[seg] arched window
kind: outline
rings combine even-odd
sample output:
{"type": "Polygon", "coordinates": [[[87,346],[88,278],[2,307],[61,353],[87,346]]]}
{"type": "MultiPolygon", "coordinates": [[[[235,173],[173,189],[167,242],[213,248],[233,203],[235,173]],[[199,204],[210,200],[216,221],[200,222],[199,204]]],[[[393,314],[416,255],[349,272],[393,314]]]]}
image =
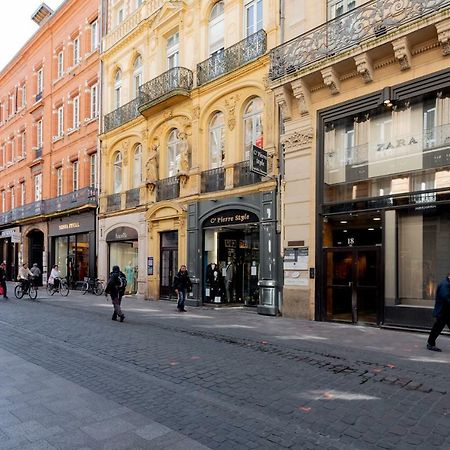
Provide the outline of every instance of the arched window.
{"type": "Polygon", "coordinates": [[[213,116],[210,122],[209,127],[209,168],[215,168],[223,166],[224,152],[224,116],[222,112],[216,112],[213,116]]]}
{"type": "Polygon", "coordinates": [[[135,95],[135,98],[137,98],[139,94],[139,87],[142,83],[142,58],[140,55],[136,57],[133,68],[133,91],[135,95]]]}
{"type": "Polygon", "coordinates": [[[244,129],[244,160],[249,160],[250,154],[253,144],[263,149],[263,102],[261,98],[255,97],[249,101],[244,111],[243,121],[244,129]]]}
{"type": "Polygon", "coordinates": [[[122,78],[122,74],[120,69],[118,69],[115,75],[114,80],[114,97],[115,109],[119,108],[121,105],[121,98],[122,78]]]}
{"type": "Polygon", "coordinates": [[[224,48],[224,30],[225,32],[224,23],[224,0],[219,0],[213,7],[210,14],[209,21],[209,37],[208,35],[209,51],[210,55],[213,55],[223,50],[224,48]]]}
{"type": "Polygon", "coordinates": [[[118,151],[115,155],[114,160],[113,158],[114,163],[113,170],[113,184],[114,182],[113,189],[114,193],[120,193],[122,190],[122,156],[121,152],[118,151]]]}
{"type": "Polygon", "coordinates": [[[139,187],[142,181],[142,148],[141,144],[138,144],[135,148],[134,152],[133,165],[133,188],[135,188],[139,187]]]}
{"type": "Polygon", "coordinates": [[[177,129],[173,129],[169,134],[168,143],[168,176],[170,177],[175,176],[178,170],[181,154],[180,155],[181,149],[181,142],[179,138],[179,133],[177,129]]]}

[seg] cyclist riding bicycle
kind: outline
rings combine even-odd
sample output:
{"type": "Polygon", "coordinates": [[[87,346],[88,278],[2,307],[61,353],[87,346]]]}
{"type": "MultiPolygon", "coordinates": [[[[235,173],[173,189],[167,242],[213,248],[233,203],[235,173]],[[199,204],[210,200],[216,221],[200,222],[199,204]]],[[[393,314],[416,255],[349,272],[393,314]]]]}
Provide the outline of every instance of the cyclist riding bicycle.
{"type": "Polygon", "coordinates": [[[27,263],[23,263],[22,267],[19,268],[18,275],[18,279],[22,286],[23,292],[27,294],[28,290],[30,283],[29,279],[33,277],[33,275],[29,268],[27,263]]]}
{"type": "Polygon", "coordinates": [[[49,279],[49,283],[53,285],[53,289],[58,290],[59,288],[61,276],[61,274],[60,272],[57,264],[55,264],[52,269],[50,275],[49,279]]]}

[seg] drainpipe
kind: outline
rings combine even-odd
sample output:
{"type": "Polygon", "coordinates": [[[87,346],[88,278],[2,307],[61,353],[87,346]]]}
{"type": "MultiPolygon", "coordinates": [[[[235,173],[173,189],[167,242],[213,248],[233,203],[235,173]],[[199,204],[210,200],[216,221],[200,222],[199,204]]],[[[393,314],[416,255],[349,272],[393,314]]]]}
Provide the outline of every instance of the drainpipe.
{"type": "Polygon", "coordinates": [[[283,44],[285,41],[285,0],[279,0],[279,12],[280,32],[280,44],[283,44]]]}

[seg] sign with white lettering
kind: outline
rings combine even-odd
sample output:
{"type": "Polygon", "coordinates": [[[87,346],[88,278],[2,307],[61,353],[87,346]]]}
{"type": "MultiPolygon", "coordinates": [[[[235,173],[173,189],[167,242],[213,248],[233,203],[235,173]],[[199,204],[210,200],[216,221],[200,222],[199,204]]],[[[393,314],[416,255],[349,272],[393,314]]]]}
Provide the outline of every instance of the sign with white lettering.
{"type": "Polygon", "coordinates": [[[259,220],[256,214],[252,212],[241,210],[234,210],[230,210],[222,211],[213,215],[206,219],[203,226],[206,227],[217,227],[229,225],[234,225],[250,223],[258,223],[259,220]]]}
{"type": "Polygon", "coordinates": [[[251,153],[250,162],[250,170],[255,173],[259,174],[263,176],[267,176],[268,172],[268,152],[263,149],[254,145],[251,153]]]}
{"type": "Polygon", "coordinates": [[[138,234],[136,230],[130,227],[122,226],[123,227],[118,227],[108,232],[106,239],[107,242],[118,241],[134,240],[138,240],[138,234]]]}

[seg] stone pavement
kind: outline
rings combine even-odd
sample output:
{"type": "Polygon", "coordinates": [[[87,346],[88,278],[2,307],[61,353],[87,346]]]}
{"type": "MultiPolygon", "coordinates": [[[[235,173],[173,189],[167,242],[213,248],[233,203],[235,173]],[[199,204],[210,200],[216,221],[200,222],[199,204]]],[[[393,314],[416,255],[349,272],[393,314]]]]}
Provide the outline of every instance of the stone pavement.
{"type": "Polygon", "coordinates": [[[247,309],[190,308],[188,313],[177,313],[173,302],[151,302],[126,297],[122,305],[127,318],[124,323],[110,321],[113,306],[102,297],[72,293],[66,298],[57,295],[50,298],[41,290],[37,301],[12,299],[0,302],[0,448],[127,448],[131,449],[188,448],[238,449],[315,448],[343,449],[352,448],[450,448],[449,390],[450,340],[446,337],[439,338],[442,354],[425,351],[426,334],[260,316],[247,309]]]}

